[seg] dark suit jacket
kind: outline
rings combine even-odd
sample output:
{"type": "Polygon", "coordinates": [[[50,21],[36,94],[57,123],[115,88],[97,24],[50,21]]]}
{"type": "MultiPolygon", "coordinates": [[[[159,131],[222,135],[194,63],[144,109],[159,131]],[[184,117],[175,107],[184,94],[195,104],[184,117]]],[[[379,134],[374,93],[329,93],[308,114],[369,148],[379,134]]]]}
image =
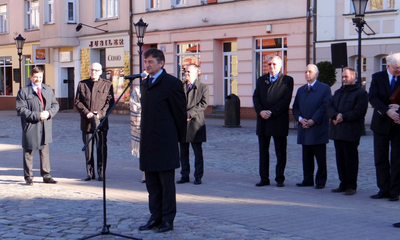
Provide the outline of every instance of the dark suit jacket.
{"type": "Polygon", "coordinates": [[[178,142],[184,142],[186,129],[186,97],[180,80],[168,74],[164,70],[161,74],[149,88],[148,84],[149,78],[144,79],[141,84],[141,104],[142,108],[141,119],[141,132],[140,155],[140,169],[143,171],[148,171],[152,172],[172,170],[180,167],[179,158],[179,153],[178,142]]]}
{"type": "Polygon", "coordinates": [[[49,119],[40,122],[40,112],[42,111],[39,97],[33,89],[31,82],[28,85],[19,90],[16,100],[16,107],[18,115],[21,117],[22,135],[22,147],[25,149],[42,149],[44,144],[52,143],[52,118],[55,116],[59,109],[59,105],[56,99],[52,89],[49,85],[42,84],[42,95],[44,102],[45,108],[50,114],[49,119]]]}
{"type": "Polygon", "coordinates": [[[270,73],[262,76],[257,79],[256,88],[253,95],[253,102],[255,110],[257,114],[257,127],[256,131],[257,135],[272,136],[288,136],[289,120],[289,106],[291,101],[293,89],[293,78],[287,75],[280,73],[278,78],[272,85],[270,82],[270,73]],[[269,110],[272,112],[272,116],[266,120],[261,117],[259,113],[263,110],[269,110]]]}
{"type": "Polygon", "coordinates": [[[207,108],[209,99],[209,93],[208,86],[202,83],[198,80],[196,80],[191,90],[188,93],[187,84],[183,85],[187,98],[187,110],[192,118],[187,123],[186,142],[206,142],[206,129],[204,112],[207,108]]]}
{"type": "Polygon", "coordinates": [[[326,112],[326,106],[328,102],[331,97],[331,92],[330,87],[326,84],[316,81],[308,92],[308,84],[304,85],[298,89],[293,105],[293,114],[297,122],[300,116],[306,119],[311,119],[316,123],[308,129],[303,128],[300,122],[298,124],[298,128],[297,135],[298,133],[297,144],[310,145],[325,144],[329,142],[328,134],[329,122],[328,116],[326,112]]]}
{"type": "MultiPolygon", "coordinates": [[[[395,124],[391,118],[387,116],[386,112],[389,110],[389,104],[391,104],[389,99],[391,95],[391,89],[390,85],[389,78],[387,70],[379,72],[373,74],[368,96],[369,96],[369,101],[374,109],[373,115],[370,127],[372,131],[382,134],[387,134],[392,131],[400,132],[400,124],[395,124]]],[[[396,81],[396,88],[400,85],[399,83],[400,81],[396,81]]]]}

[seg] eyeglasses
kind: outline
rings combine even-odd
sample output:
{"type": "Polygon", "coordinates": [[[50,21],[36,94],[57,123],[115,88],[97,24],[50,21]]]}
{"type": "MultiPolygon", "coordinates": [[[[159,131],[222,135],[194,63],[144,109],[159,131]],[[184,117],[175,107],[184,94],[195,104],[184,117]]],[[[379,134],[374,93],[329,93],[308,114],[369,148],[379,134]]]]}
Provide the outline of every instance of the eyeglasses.
{"type": "Polygon", "coordinates": [[[97,73],[103,70],[99,69],[90,69],[92,72],[96,72],[97,73]]]}
{"type": "Polygon", "coordinates": [[[268,63],[268,66],[272,66],[270,65],[276,66],[278,64],[274,63],[268,63]]]}

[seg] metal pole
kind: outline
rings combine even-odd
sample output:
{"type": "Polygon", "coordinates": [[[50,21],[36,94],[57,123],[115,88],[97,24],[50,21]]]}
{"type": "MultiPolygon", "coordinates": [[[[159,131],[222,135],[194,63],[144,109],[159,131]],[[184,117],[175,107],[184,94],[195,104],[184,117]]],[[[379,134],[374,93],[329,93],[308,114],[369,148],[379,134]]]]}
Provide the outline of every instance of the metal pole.
{"type": "Polygon", "coordinates": [[[19,71],[20,75],[19,84],[19,89],[23,88],[22,87],[22,71],[21,66],[22,56],[22,52],[17,54],[19,55],[19,71]]]}
{"type": "MultiPolygon", "coordinates": [[[[143,43],[138,41],[138,43],[137,43],[139,47],[138,54],[139,52],[139,72],[141,73],[143,71],[142,66],[142,47],[143,43]]],[[[140,82],[142,81],[142,77],[140,77],[140,82]]]]}
{"type": "Polygon", "coordinates": [[[358,30],[358,60],[357,75],[358,73],[357,79],[358,85],[361,86],[361,63],[362,65],[361,56],[361,37],[363,25],[362,20],[357,24],[358,30]]]}

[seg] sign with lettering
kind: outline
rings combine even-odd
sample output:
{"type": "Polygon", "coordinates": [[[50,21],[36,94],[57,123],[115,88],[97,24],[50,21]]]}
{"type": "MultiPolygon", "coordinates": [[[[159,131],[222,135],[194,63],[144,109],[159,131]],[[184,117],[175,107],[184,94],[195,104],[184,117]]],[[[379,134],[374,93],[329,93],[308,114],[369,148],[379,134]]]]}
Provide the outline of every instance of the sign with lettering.
{"type": "Polygon", "coordinates": [[[106,55],[106,66],[107,68],[112,67],[124,67],[124,48],[122,47],[118,47],[120,48],[107,48],[105,49],[106,55]]]}
{"type": "Polygon", "coordinates": [[[124,39],[120,38],[122,39],[111,39],[97,40],[93,40],[89,41],[89,47],[92,48],[102,48],[112,46],[124,46],[124,39]]]}

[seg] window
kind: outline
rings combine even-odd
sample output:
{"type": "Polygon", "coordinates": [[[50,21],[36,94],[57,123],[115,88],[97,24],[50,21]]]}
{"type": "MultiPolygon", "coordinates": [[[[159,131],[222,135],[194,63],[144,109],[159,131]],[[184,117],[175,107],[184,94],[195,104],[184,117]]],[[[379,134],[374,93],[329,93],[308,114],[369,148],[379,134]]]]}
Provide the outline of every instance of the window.
{"type": "Polygon", "coordinates": [[[187,0],[172,0],[172,5],[173,9],[175,7],[181,7],[186,6],[186,4],[187,0]]]}
{"type": "MultiPolygon", "coordinates": [[[[199,66],[199,68],[201,64],[200,59],[200,44],[198,43],[187,43],[185,44],[178,44],[177,47],[177,77],[182,80],[184,79],[184,67],[189,64],[195,64],[199,66]]],[[[199,74],[199,79],[200,77],[200,72],[199,74]]]]}
{"type": "Polygon", "coordinates": [[[54,23],[55,22],[54,15],[54,0],[45,0],[45,10],[44,14],[45,18],[45,22],[46,24],[50,23],[54,23]]]}
{"type": "Polygon", "coordinates": [[[390,9],[394,9],[395,7],[395,0],[371,0],[369,3],[369,10],[373,10],[390,9]]]}
{"type": "Polygon", "coordinates": [[[99,19],[118,18],[119,16],[119,0],[97,0],[97,18],[99,19]]]}
{"type": "Polygon", "coordinates": [[[25,29],[28,30],[39,29],[39,1],[37,0],[26,0],[25,3],[26,16],[25,23],[25,29]]]}
{"type": "Polygon", "coordinates": [[[255,55],[256,63],[256,70],[255,75],[256,73],[255,80],[268,72],[268,58],[274,56],[278,56],[282,58],[282,72],[286,74],[287,62],[287,37],[281,38],[270,38],[256,39],[255,55]]]}
{"type": "Polygon", "coordinates": [[[4,95],[11,96],[13,95],[12,90],[13,92],[12,69],[12,58],[10,57],[0,57],[0,95],[4,95]]]}
{"type": "MultiPolygon", "coordinates": [[[[365,75],[366,69],[366,58],[364,57],[362,57],[361,72],[361,85],[364,90],[365,90],[366,86],[366,79],[365,75]]],[[[357,72],[358,70],[358,58],[355,59],[355,63],[354,65],[357,72]]],[[[357,78],[358,80],[358,75],[357,78]]]]}
{"type": "Polygon", "coordinates": [[[68,0],[67,5],[67,22],[70,23],[76,23],[76,11],[75,7],[76,5],[75,0],[68,0]]]}
{"type": "Polygon", "coordinates": [[[382,57],[380,60],[380,69],[381,71],[385,71],[387,68],[387,66],[386,57],[382,57]]]}
{"type": "Polygon", "coordinates": [[[0,5],[0,33],[7,33],[8,31],[8,18],[7,5],[0,5]]]}
{"type": "Polygon", "coordinates": [[[158,10],[159,6],[159,0],[147,0],[146,3],[147,7],[146,5],[146,11],[158,10]]]}

